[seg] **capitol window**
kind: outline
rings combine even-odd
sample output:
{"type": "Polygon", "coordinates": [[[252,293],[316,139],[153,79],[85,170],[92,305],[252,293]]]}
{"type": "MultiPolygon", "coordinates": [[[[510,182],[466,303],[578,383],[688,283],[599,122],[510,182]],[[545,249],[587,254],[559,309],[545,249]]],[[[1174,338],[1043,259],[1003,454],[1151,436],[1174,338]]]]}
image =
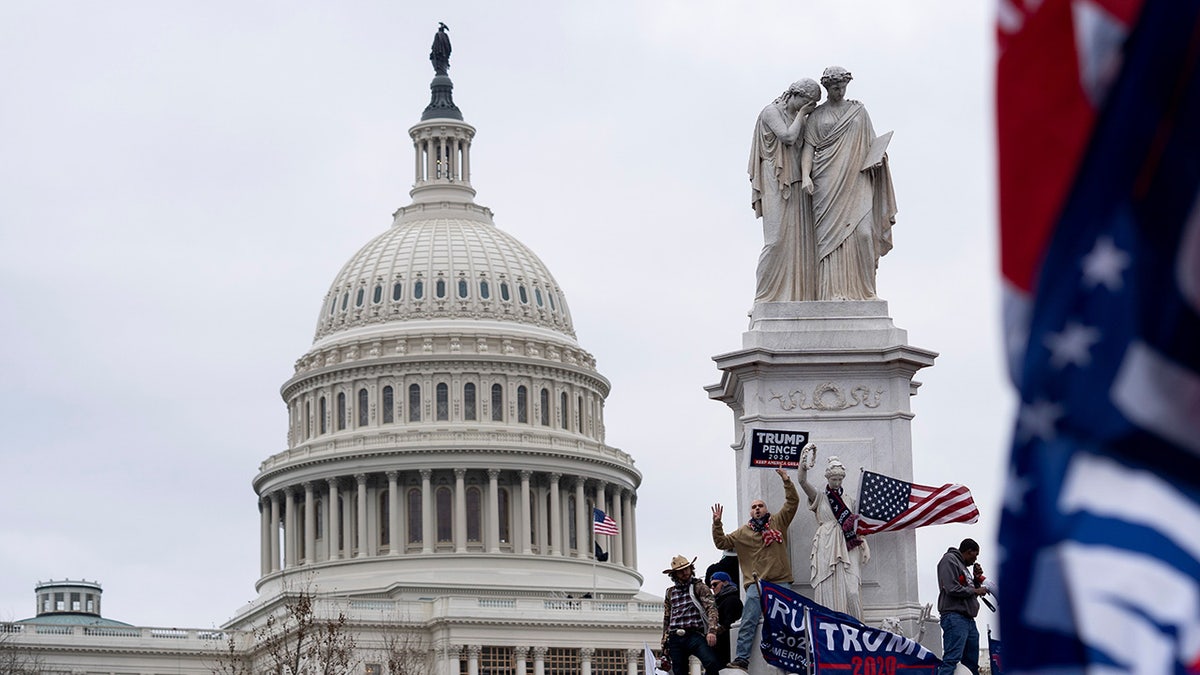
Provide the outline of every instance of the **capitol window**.
{"type": "Polygon", "coordinates": [[[556,311],[555,298],[555,293],[552,291],[548,291],[547,293],[549,304],[551,311],[556,311]]]}
{"type": "Polygon", "coordinates": [[[390,497],[388,491],[381,491],[378,496],[377,515],[377,521],[379,524],[379,544],[382,546],[390,546],[390,497]]]}
{"type": "Polygon", "coordinates": [[[412,488],[407,491],[408,537],[409,544],[418,544],[422,542],[423,534],[422,530],[423,524],[422,504],[421,491],[419,488],[412,488]]]}
{"type": "Polygon", "coordinates": [[[376,285],[373,292],[373,303],[377,304],[381,302],[382,298],[382,285],[376,285]]]}
{"type": "Polygon", "coordinates": [[[358,393],[358,426],[363,427],[367,426],[369,422],[369,413],[368,392],[365,388],[361,388],[358,393]]]}
{"type": "Polygon", "coordinates": [[[528,423],[528,412],[527,389],[523,384],[517,388],[517,419],[518,423],[528,423]]]}
{"type": "Polygon", "coordinates": [[[483,299],[489,299],[490,295],[489,283],[485,280],[480,280],[480,297],[483,299]]]}
{"type": "Polygon", "coordinates": [[[476,387],[474,383],[465,383],[463,389],[464,415],[464,420],[472,421],[476,420],[476,387]]]}
{"type": "Polygon", "coordinates": [[[548,389],[542,388],[540,392],[540,421],[542,426],[550,426],[550,402],[548,389]]]}
{"type": "Polygon", "coordinates": [[[413,296],[415,300],[419,300],[423,299],[423,281],[418,280],[414,283],[413,296]]]}
{"type": "Polygon", "coordinates": [[[466,489],[466,513],[467,541],[476,543],[481,541],[481,492],[479,488],[473,486],[466,489]]]}
{"type": "Polygon", "coordinates": [[[522,284],[518,286],[518,292],[521,304],[529,304],[528,295],[525,286],[522,284]]]}
{"type": "Polygon", "coordinates": [[[397,301],[401,300],[402,296],[403,286],[402,282],[397,282],[393,285],[392,294],[392,300],[397,301]]]}
{"type": "Polygon", "coordinates": [[[501,543],[511,543],[509,494],[508,489],[503,487],[498,489],[497,500],[497,505],[499,525],[499,539],[501,543]]]}
{"type": "Polygon", "coordinates": [[[464,279],[460,279],[458,282],[458,298],[468,298],[468,282],[464,279]]]}
{"type": "Polygon", "coordinates": [[[409,386],[409,421],[413,422],[417,422],[421,420],[421,414],[420,410],[421,404],[421,397],[420,386],[414,383],[409,386]]]}
{"type": "Polygon", "coordinates": [[[568,396],[566,392],[562,392],[560,396],[560,426],[565,430],[569,428],[568,419],[569,421],[568,396]]]}
{"type": "Polygon", "coordinates": [[[327,432],[327,406],[326,399],[323,395],[319,400],[318,410],[319,416],[319,433],[323,434],[327,432]]]}
{"type": "Polygon", "coordinates": [[[438,383],[436,386],[436,420],[441,421],[448,420],[448,387],[446,383],[438,383]]]}
{"type": "Polygon", "coordinates": [[[336,418],[337,430],[344,430],[346,427],[346,398],[344,392],[339,392],[336,399],[336,418]]]}
{"type": "Polygon", "coordinates": [[[437,541],[440,543],[452,542],[452,499],[451,490],[447,487],[443,486],[438,488],[435,493],[435,509],[437,526],[437,541]]]}
{"type": "Polygon", "coordinates": [[[543,297],[540,288],[535,288],[534,292],[537,305],[540,307],[544,306],[543,297]]]}
{"type": "Polygon", "coordinates": [[[436,297],[440,299],[446,297],[446,284],[444,279],[437,279],[435,287],[435,291],[436,297]]]}
{"type": "Polygon", "coordinates": [[[342,296],[341,309],[343,311],[347,310],[349,294],[347,290],[342,296]]]}
{"type": "Polygon", "coordinates": [[[356,301],[355,306],[360,307],[363,305],[365,293],[365,289],[359,288],[356,294],[356,301]]]}
{"type": "Polygon", "coordinates": [[[503,421],[503,386],[497,383],[492,385],[491,390],[491,417],[492,421],[503,421]]]}
{"type": "Polygon", "coordinates": [[[394,395],[392,386],[384,386],[382,393],[382,418],[384,423],[392,423],[394,420],[394,395]]]}
{"type": "Polygon", "coordinates": [[[500,287],[501,295],[501,299],[506,302],[510,301],[511,297],[508,285],[506,282],[501,282],[500,287]]]}

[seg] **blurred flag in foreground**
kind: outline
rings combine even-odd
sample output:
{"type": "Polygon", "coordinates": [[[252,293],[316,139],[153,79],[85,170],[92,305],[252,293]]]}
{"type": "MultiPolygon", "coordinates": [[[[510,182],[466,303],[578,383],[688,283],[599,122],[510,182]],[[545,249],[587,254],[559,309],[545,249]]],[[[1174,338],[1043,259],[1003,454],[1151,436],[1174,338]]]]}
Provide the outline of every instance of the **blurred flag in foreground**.
{"type": "Polygon", "coordinates": [[[1005,596],[1001,612],[1005,672],[1093,672],[1200,673],[1200,13],[1200,0],[1001,0],[998,12],[997,109],[1002,267],[1011,372],[1020,396],[1000,537],[1005,596]]]}
{"type": "Polygon", "coordinates": [[[864,470],[860,490],[858,531],[861,535],[915,528],[930,525],[952,523],[974,523],[978,521],[979,513],[969,489],[962,485],[948,484],[937,487],[919,485],[864,470]]]}

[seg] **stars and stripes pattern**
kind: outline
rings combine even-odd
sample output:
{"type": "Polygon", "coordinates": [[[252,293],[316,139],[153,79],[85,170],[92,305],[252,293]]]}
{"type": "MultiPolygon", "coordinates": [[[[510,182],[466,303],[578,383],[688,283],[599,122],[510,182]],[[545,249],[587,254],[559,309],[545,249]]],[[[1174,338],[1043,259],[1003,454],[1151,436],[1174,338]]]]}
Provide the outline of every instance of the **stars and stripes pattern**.
{"type": "Polygon", "coordinates": [[[976,523],[980,513],[968,488],[958,484],[946,484],[939,487],[932,487],[911,483],[869,471],[864,471],[860,491],[857,531],[861,534],[871,534],[915,528],[930,525],[952,523],[976,523]]]}
{"type": "Polygon", "coordinates": [[[1006,332],[1013,375],[1020,397],[999,533],[1005,596],[1000,608],[1006,673],[1135,672],[1200,673],[1200,557],[1200,0],[1002,0],[998,15],[997,118],[999,143],[1002,261],[1006,290],[1006,332]]]}
{"type": "Polygon", "coordinates": [[[593,519],[594,523],[593,528],[594,533],[598,535],[607,535],[611,536],[619,534],[619,530],[616,522],[604,512],[597,508],[593,508],[593,519]]]}

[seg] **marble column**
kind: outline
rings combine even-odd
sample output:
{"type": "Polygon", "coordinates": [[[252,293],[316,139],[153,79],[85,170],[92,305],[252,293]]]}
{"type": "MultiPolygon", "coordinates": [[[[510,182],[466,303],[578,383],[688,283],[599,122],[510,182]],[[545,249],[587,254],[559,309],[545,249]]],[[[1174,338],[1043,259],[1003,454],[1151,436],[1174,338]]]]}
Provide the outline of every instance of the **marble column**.
{"type": "Polygon", "coordinates": [[[331,560],[338,559],[342,557],[338,543],[341,536],[341,518],[339,506],[340,498],[337,478],[328,478],[327,482],[328,506],[326,515],[327,519],[327,534],[326,539],[327,559],[331,560]]]}
{"type": "Polygon", "coordinates": [[[355,474],[357,486],[357,543],[357,552],[355,557],[364,557],[370,554],[368,543],[367,514],[367,474],[355,474]]]}
{"type": "MultiPolygon", "coordinates": [[[[594,494],[594,500],[595,508],[607,514],[606,493],[607,482],[597,480],[595,485],[594,494]]],[[[610,553],[612,549],[611,538],[605,535],[596,535],[593,524],[589,529],[592,539],[592,545],[591,549],[594,556],[596,544],[600,544],[603,549],[610,553]],[[601,540],[600,537],[605,537],[605,540],[601,540]]],[[[594,517],[589,519],[589,522],[594,521],[594,517]]]]}
{"type": "Polygon", "coordinates": [[[467,657],[467,665],[468,675],[479,675],[479,661],[481,650],[481,645],[470,645],[466,647],[467,657]]]}
{"type": "Polygon", "coordinates": [[[547,488],[541,485],[535,485],[532,491],[536,525],[535,532],[535,541],[538,553],[545,555],[549,554],[550,539],[547,502],[547,488]]]}
{"type": "Polygon", "coordinates": [[[643,650],[633,649],[626,649],[626,655],[627,675],[638,675],[639,671],[639,664],[642,663],[645,657],[643,650]]]}
{"type": "Polygon", "coordinates": [[[304,483],[305,498],[304,513],[304,562],[311,565],[317,561],[316,550],[316,515],[315,486],[313,482],[309,481],[304,483]]]}
{"type": "Polygon", "coordinates": [[[269,497],[265,496],[259,499],[260,519],[260,576],[265,576],[271,572],[270,551],[271,551],[270,538],[271,525],[270,520],[270,501],[269,497]]]}
{"type": "Polygon", "coordinates": [[[524,646],[514,647],[515,669],[514,675],[527,675],[528,668],[527,665],[527,659],[529,648],[524,646]]]}
{"type": "Polygon", "coordinates": [[[422,515],[422,553],[431,553],[433,549],[433,542],[436,538],[436,534],[433,530],[433,509],[431,489],[431,483],[432,469],[420,469],[421,483],[422,515]]]}
{"type": "Polygon", "coordinates": [[[487,549],[489,553],[496,553],[500,552],[499,541],[498,477],[501,471],[495,469],[489,469],[487,473],[489,481],[488,485],[487,534],[487,549]]]}
{"type": "Polygon", "coordinates": [[[353,526],[354,502],[354,491],[348,487],[345,491],[340,491],[340,485],[339,490],[342,502],[341,514],[342,552],[341,558],[345,559],[349,559],[353,557],[355,536],[353,526]]]}
{"type": "Polygon", "coordinates": [[[279,526],[281,514],[280,513],[280,500],[278,491],[270,493],[270,515],[271,521],[270,544],[270,571],[278,571],[280,568],[280,557],[279,526]]]}
{"type": "Polygon", "coordinates": [[[592,556],[594,551],[589,549],[590,539],[588,524],[591,514],[587,512],[587,507],[584,490],[585,482],[584,477],[576,477],[575,482],[576,511],[575,516],[576,522],[577,544],[575,558],[585,559],[592,556]]]}
{"type": "Polygon", "coordinates": [[[584,647],[579,649],[580,665],[580,671],[581,675],[591,675],[592,669],[592,659],[595,653],[595,649],[590,647],[584,647]]]}
{"type": "Polygon", "coordinates": [[[624,563],[629,567],[634,567],[635,529],[633,525],[632,494],[632,490],[624,489],[621,494],[622,514],[621,530],[622,528],[623,558],[624,563]]]}
{"type": "Polygon", "coordinates": [[[295,488],[291,486],[285,488],[284,521],[284,568],[289,568],[296,564],[296,527],[295,488]]]}
{"type": "Polygon", "coordinates": [[[398,483],[399,471],[389,471],[385,473],[388,481],[388,502],[389,510],[388,514],[389,550],[389,555],[398,555],[403,547],[400,524],[400,502],[401,498],[398,483]]]}
{"type": "Polygon", "coordinates": [[[521,523],[517,530],[521,535],[521,553],[528,555],[532,553],[531,544],[531,522],[530,483],[531,471],[526,470],[520,472],[520,478],[521,492],[520,501],[521,523]]]}
{"type": "Polygon", "coordinates": [[[624,564],[624,541],[626,536],[626,529],[624,524],[622,499],[621,495],[624,489],[618,488],[614,488],[614,493],[612,501],[612,514],[613,520],[617,523],[618,533],[617,535],[610,537],[610,560],[616,564],[624,564]]]}
{"type": "Polygon", "coordinates": [[[453,538],[456,552],[461,553],[466,552],[466,523],[465,468],[454,468],[455,477],[454,500],[453,538]]]}
{"type": "Polygon", "coordinates": [[[560,501],[560,489],[559,482],[561,478],[561,473],[550,473],[550,483],[549,491],[550,499],[550,508],[549,549],[550,555],[562,557],[563,553],[563,546],[562,517],[560,501]]]}
{"type": "Polygon", "coordinates": [[[543,646],[538,646],[533,648],[534,662],[534,670],[533,675],[545,675],[545,658],[548,648],[543,646]]]}
{"type": "Polygon", "coordinates": [[[636,538],[637,534],[636,511],[636,504],[637,498],[636,493],[631,493],[628,510],[628,519],[629,535],[628,539],[629,543],[629,554],[627,557],[627,562],[628,566],[635,569],[638,567],[636,538]]]}

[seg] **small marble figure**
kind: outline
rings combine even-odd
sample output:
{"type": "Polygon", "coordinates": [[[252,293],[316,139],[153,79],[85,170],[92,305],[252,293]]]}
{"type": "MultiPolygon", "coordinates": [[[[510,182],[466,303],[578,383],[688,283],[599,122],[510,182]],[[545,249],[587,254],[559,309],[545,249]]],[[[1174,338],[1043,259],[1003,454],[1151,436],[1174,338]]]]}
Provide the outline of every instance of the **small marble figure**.
{"type": "Polygon", "coordinates": [[[808,507],[814,513],[818,526],[814,535],[810,566],[814,600],[827,607],[862,619],[861,588],[861,566],[869,561],[870,551],[867,542],[857,534],[855,527],[857,506],[855,499],[844,491],[842,486],[847,469],[835,455],[829,459],[825,474],[827,484],[824,490],[819,491],[807,481],[808,466],[802,461],[799,467],[799,482],[808,498],[808,507]]]}

